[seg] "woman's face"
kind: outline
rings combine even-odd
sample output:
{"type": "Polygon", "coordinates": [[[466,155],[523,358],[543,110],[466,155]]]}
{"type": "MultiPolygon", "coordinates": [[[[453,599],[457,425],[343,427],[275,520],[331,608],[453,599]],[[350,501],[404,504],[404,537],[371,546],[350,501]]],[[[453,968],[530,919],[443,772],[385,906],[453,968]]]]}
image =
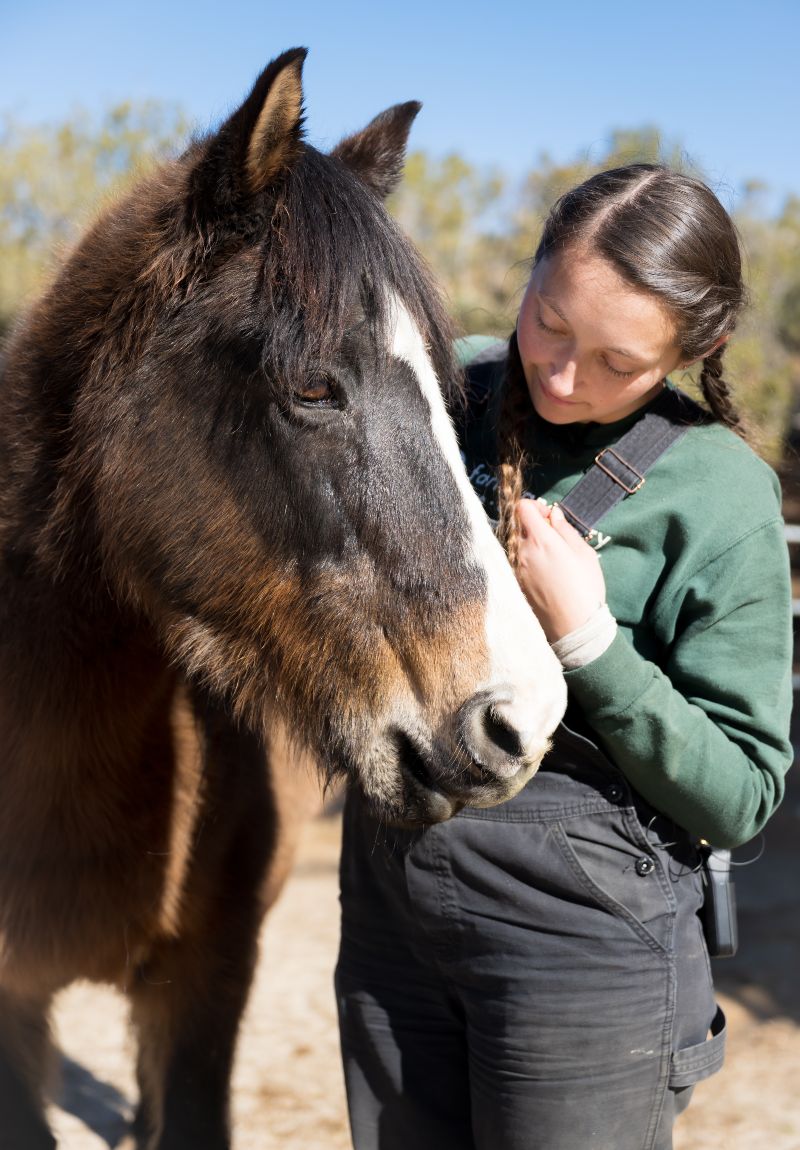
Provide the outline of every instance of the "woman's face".
{"type": "Polygon", "coordinates": [[[667,310],[654,295],[631,288],[607,260],[583,248],[568,249],[540,261],[535,267],[524,296],[517,324],[518,344],[527,384],[535,410],[543,419],[556,424],[584,422],[612,423],[636,411],[658,392],[665,376],[682,362],[674,324],[667,310]]]}

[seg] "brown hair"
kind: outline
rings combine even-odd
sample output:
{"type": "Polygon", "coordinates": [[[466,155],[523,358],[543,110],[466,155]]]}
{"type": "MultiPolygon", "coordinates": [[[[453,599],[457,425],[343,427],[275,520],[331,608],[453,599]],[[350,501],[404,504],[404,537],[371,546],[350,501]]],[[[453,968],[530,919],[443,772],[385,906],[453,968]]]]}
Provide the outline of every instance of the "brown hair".
{"type": "MultiPolygon", "coordinates": [[[[746,300],[739,241],[733,222],[716,196],[702,181],[662,166],[642,163],[600,172],[561,197],[551,209],[534,257],[534,264],[579,243],[607,260],[630,286],[657,296],[674,319],[681,351],[687,362],[703,357],[699,385],[713,417],[742,435],[742,420],[732,401],[731,390],[723,376],[724,339],[732,333],[746,300]]],[[[508,369],[498,430],[500,537],[513,564],[516,560],[517,536],[514,506],[522,490],[523,434],[521,421],[530,416],[530,402],[523,416],[520,399],[528,397],[515,337],[510,340],[508,369]]]]}

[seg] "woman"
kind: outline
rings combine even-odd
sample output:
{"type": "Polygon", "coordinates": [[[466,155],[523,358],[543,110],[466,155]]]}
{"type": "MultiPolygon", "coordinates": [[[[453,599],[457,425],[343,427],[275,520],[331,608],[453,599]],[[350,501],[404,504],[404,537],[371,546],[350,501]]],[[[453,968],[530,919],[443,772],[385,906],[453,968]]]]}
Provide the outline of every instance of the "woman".
{"type": "Polygon", "coordinates": [[[343,933],[337,983],[351,1122],[356,1150],[665,1150],[695,1082],[719,1068],[725,1024],[716,1006],[698,912],[704,899],[697,841],[733,846],[755,836],[779,801],[789,763],[791,629],[789,580],[776,477],[745,444],[722,368],[724,351],[745,299],[734,225],[704,184],[659,166],[633,165],[597,175],[559,200],[546,223],[509,348],[485,350],[472,376],[484,380],[462,436],[467,466],[490,514],[497,514],[519,581],[565,669],[570,701],[564,724],[538,774],[513,801],[492,810],[470,811],[423,832],[392,832],[375,826],[354,794],[347,803],[342,871],[343,933]],[[609,511],[587,543],[557,506],[603,450],[616,443],[656,402],[670,374],[699,360],[708,416],[701,418],[648,470],[645,485],[609,511]],[[532,462],[522,476],[515,464],[522,449],[532,462]],[[500,462],[496,489],[485,477],[500,462]]]}

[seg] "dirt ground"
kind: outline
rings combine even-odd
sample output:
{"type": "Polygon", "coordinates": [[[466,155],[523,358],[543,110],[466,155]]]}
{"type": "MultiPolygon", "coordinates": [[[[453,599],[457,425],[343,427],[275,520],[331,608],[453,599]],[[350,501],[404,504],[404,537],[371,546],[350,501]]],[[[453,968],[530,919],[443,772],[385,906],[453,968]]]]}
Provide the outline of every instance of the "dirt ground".
{"type": "MultiPolygon", "coordinates": [[[[338,915],[336,871],[340,825],[336,816],[316,818],[307,828],[294,872],[263,933],[262,957],[241,1040],[234,1083],[235,1150],[346,1150],[350,1148],[338,1051],[331,978],[337,943],[338,915]]],[[[764,856],[757,864],[737,871],[741,941],[738,957],[715,963],[719,997],[730,1023],[729,1052],[723,1073],[700,1085],[676,1135],[676,1150],[800,1150],[800,882],[800,789],[796,785],[770,828],[764,856]]],[[[134,1093],[123,1002],[109,990],[80,984],[66,991],[57,1004],[56,1025],[63,1058],[60,1105],[50,1111],[63,1150],[108,1150],[121,1144],[134,1093]]],[[[741,861],[755,853],[753,848],[742,849],[741,861]]]]}

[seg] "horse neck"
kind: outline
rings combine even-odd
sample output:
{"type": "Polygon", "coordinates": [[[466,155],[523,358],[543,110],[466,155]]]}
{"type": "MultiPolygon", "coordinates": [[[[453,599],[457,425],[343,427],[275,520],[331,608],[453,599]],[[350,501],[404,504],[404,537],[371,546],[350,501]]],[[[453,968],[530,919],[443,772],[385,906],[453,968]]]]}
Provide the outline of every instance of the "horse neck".
{"type": "Polygon", "coordinates": [[[64,473],[54,435],[48,435],[48,421],[34,410],[26,425],[18,413],[25,407],[18,397],[17,409],[9,412],[8,395],[3,397],[9,419],[0,421],[0,446],[3,456],[0,503],[0,735],[6,767],[43,762],[64,766],[121,757],[173,689],[176,678],[148,625],[112,597],[100,574],[102,567],[89,512],[80,511],[77,497],[71,523],[69,502],[60,498],[64,473]]]}
{"type": "Polygon", "coordinates": [[[48,292],[35,305],[9,345],[5,361],[0,364],[0,738],[49,744],[47,754],[58,748],[99,746],[107,756],[126,730],[145,722],[148,712],[173,690],[177,676],[165,659],[150,627],[109,593],[102,574],[101,550],[93,513],[93,471],[98,455],[81,431],[80,421],[94,405],[87,390],[95,362],[113,335],[108,319],[119,284],[134,280],[125,262],[136,259],[130,243],[121,245],[118,260],[84,258],[80,253],[95,242],[90,232],[48,292]]]}
{"type": "Polygon", "coordinates": [[[23,587],[4,570],[0,590],[4,600],[0,654],[0,732],[6,765],[10,768],[14,759],[29,765],[40,761],[64,768],[95,762],[110,767],[116,760],[121,766],[131,748],[140,743],[155,715],[168,706],[177,678],[146,627],[115,612],[110,602],[90,604],[87,595],[78,593],[70,581],[48,586],[36,578],[25,580],[23,587]]]}

